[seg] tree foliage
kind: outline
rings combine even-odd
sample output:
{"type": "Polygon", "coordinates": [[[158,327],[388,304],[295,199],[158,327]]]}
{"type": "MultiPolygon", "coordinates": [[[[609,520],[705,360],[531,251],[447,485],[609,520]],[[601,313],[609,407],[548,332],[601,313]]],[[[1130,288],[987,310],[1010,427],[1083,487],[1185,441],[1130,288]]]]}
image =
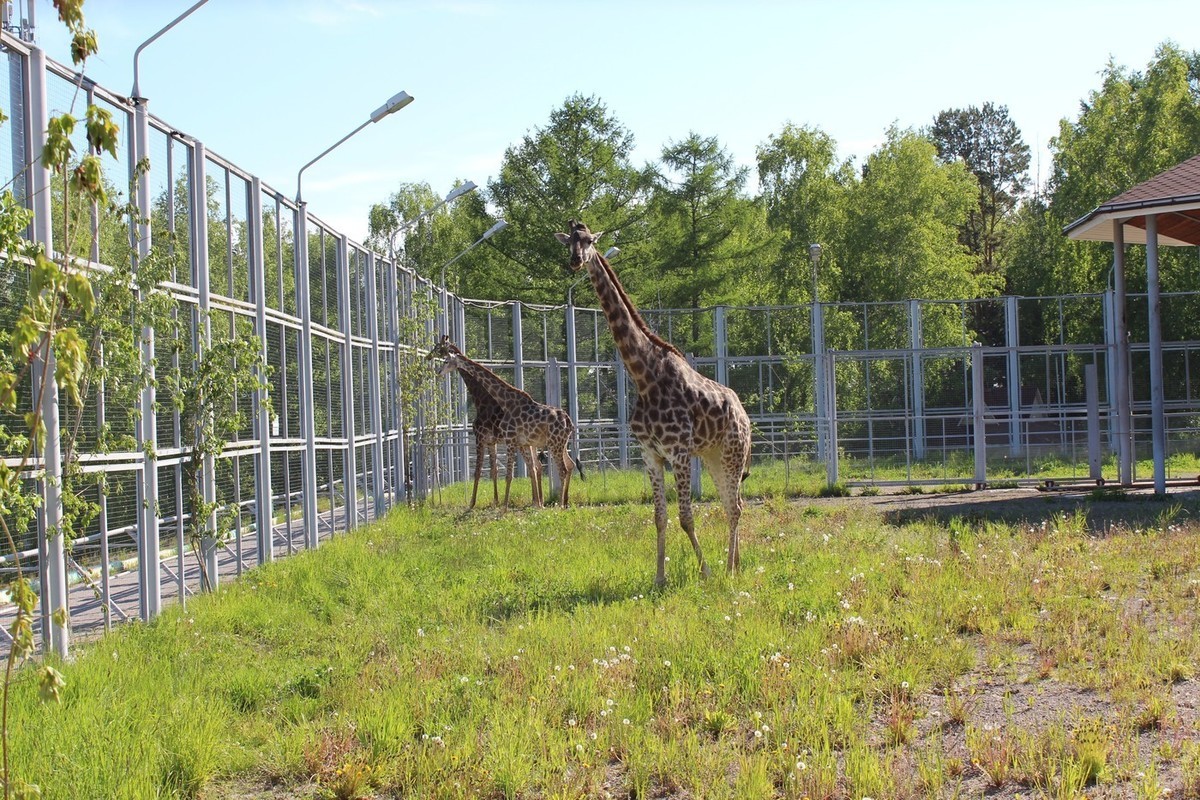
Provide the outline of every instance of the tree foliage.
{"type": "Polygon", "coordinates": [[[505,257],[488,263],[484,298],[509,298],[518,296],[527,301],[561,302],[569,280],[563,269],[564,252],[551,233],[563,229],[568,219],[586,219],[592,229],[621,232],[622,241],[635,242],[643,236],[637,230],[646,213],[646,202],[654,174],[650,166],[637,167],[631,162],[635,138],[598,98],[573,95],[552,113],[547,126],[535,129],[506,151],[499,177],[489,183],[489,199],[498,213],[512,226],[494,246],[505,257]]]}
{"type": "Polygon", "coordinates": [[[1014,210],[1028,182],[1027,173],[1030,161],[1030,152],[1006,107],[988,102],[981,107],[973,106],[942,111],[935,119],[930,132],[941,159],[947,162],[961,160],[978,181],[978,203],[968,211],[967,218],[960,227],[960,240],[979,261],[978,270],[987,274],[996,270],[996,252],[1000,244],[1005,220],[1014,210]]]}

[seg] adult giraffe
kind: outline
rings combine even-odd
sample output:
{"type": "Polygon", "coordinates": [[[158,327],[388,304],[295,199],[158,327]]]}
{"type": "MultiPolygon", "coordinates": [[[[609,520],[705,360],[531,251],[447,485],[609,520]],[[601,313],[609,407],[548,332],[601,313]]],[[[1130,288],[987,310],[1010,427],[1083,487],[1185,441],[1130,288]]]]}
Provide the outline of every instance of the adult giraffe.
{"type": "Polygon", "coordinates": [[[657,560],[656,585],[665,585],[667,509],[663,467],[669,463],[675,476],[678,494],[680,524],[692,543],[703,576],[710,573],[695,531],[690,492],[692,455],[699,457],[714,479],[729,524],[727,570],[735,573],[740,559],[738,526],[743,505],[740,484],[748,474],[751,439],[750,420],[735,392],[693,370],[679,350],[652,331],[624,291],[617,276],[595,246],[602,232],[592,234],[584,223],[570,221],[570,233],[555,234],[570,250],[569,269],[574,272],[586,266],[624,365],[636,387],[637,395],[630,417],[630,430],[641,445],[647,474],[653,490],[657,536],[657,560]]]}

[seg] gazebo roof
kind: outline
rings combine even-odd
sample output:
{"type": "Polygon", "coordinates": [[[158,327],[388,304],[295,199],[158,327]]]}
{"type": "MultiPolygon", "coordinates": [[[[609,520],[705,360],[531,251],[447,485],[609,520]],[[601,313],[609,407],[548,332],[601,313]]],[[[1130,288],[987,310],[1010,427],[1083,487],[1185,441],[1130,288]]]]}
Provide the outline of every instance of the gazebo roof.
{"type": "Polygon", "coordinates": [[[1190,246],[1200,245],[1200,153],[1187,160],[1125,191],[1065,227],[1063,232],[1072,240],[1113,241],[1113,220],[1123,220],[1125,243],[1145,244],[1146,240],[1146,216],[1158,216],[1158,242],[1163,245],[1190,246]]]}

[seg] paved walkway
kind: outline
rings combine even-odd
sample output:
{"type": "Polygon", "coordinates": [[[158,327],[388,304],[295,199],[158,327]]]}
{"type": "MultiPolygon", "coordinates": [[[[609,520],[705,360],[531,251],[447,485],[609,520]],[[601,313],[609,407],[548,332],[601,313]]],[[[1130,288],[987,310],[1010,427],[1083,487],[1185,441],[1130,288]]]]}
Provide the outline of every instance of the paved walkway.
{"type": "MultiPolygon", "coordinates": [[[[68,605],[70,616],[70,646],[98,638],[106,630],[106,616],[99,577],[93,580],[77,579],[68,589],[68,605]]],[[[139,617],[139,591],[136,559],[130,568],[109,573],[110,614],[108,622],[113,626],[139,617]]],[[[242,572],[257,566],[257,540],[251,528],[242,535],[239,549],[237,540],[232,540],[218,551],[218,570],[220,583],[226,583],[239,577],[239,554],[242,572]]],[[[295,519],[289,526],[286,522],[275,525],[272,549],[277,560],[305,549],[302,519],[295,519]]],[[[163,606],[180,600],[179,562],[178,555],[173,551],[159,561],[163,606]]],[[[183,577],[184,597],[192,597],[200,591],[200,570],[198,560],[190,547],[185,549],[183,561],[183,577]]],[[[335,530],[341,534],[345,527],[345,507],[319,514],[319,541],[329,540],[335,530]]],[[[7,603],[0,608],[0,658],[7,658],[11,646],[10,629],[16,617],[15,605],[7,603]]],[[[42,648],[42,619],[40,608],[35,613],[34,630],[37,647],[42,648]]],[[[373,509],[359,506],[360,522],[371,519],[373,509]]]]}

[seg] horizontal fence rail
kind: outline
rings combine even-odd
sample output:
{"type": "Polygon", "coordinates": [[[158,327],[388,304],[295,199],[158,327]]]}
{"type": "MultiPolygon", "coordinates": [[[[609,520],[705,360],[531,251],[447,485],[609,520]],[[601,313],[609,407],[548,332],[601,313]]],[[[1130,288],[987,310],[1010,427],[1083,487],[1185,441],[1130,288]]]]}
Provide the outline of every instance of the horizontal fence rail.
{"type": "MultiPolygon", "coordinates": [[[[115,183],[143,182],[137,198],[146,224],[133,231],[96,228],[89,269],[159,258],[171,271],[157,289],[168,300],[184,346],[173,349],[162,331],[146,331],[145,364],[190,370],[214,334],[238,333],[256,341],[266,387],[238,387],[236,405],[246,424],[200,474],[205,494],[232,516],[232,535],[196,545],[184,535],[192,513],[183,478],[192,458],[179,412],[166,386],[144,390],[134,414],[103,381],[90,387],[78,429],[78,465],[105,478],[86,492],[99,511],[86,533],[65,544],[55,534],[51,507],[17,537],[19,552],[0,556],[0,574],[10,580],[19,561],[41,588],[60,582],[82,590],[63,597],[41,591],[39,636],[42,647],[65,656],[69,639],[51,620],[62,609],[76,632],[104,629],[119,620],[154,618],[164,598],[180,601],[246,569],[307,548],[474,473],[468,397],[457,376],[436,381],[422,356],[443,332],[471,357],[539,400],[566,408],[578,425],[574,453],[590,471],[639,467],[641,454],[629,435],[630,385],[602,312],[590,307],[477,301],[455,296],[387,256],[350,240],[290,199],[124,98],[87,82],[5,33],[0,95],[10,122],[0,129],[0,184],[11,184],[17,199],[61,229],[62,207],[36,202],[31,154],[40,152],[45,133],[27,122],[39,102],[54,115],[83,100],[106,108],[128,136],[117,156],[101,156],[115,183]],[[139,446],[111,451],[100,448],[101,431],[139,446]],[[143,151],[150,167],[143,176],[134,169],[143,151]]],[[[698,371],[735,389],[754,422],[753,459],[759,465],[780,461],[810,469],[829,483],[982,483],[1057,480],[1113,481],[1121,437],[1115,401],[1119,380],[1113,294],[1109,292],[1065,297],[642,310],[649,324],[685,352],[698,371]],[[982,319],[999,320],[993,340],[977,342],[982,319]]],[[[1200,429],[1200,294],[1163,295],[1172,319],[1164,349],[1166,415],[1171,453],[1196,453],[1200,429]]],[[[1136,461],[1151,451],[1147,300],[1139,294],[1128,298],[1133,426],[1128,434],[1136,461]]],[[[26,284],[27,264],[7,254],[0,269],[5,296],[0,323],[7,326],[26,284]]],[[[48,484],[45,464],[30,471],[29,480],[48,484]]]]}

